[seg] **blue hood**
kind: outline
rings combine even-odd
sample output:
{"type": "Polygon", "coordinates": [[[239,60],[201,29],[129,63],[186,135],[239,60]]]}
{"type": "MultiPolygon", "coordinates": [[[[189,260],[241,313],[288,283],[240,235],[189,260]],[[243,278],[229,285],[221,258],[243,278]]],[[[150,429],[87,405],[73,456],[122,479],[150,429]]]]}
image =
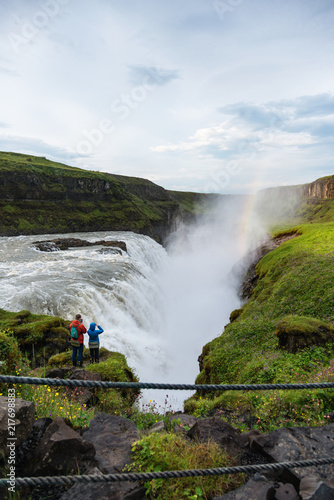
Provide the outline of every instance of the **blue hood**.
{"type": "Polygon", "coordinates": [[[90,324],[89,330],[94,331],[95,329],[96,324],[93,322],[90,324]]]}

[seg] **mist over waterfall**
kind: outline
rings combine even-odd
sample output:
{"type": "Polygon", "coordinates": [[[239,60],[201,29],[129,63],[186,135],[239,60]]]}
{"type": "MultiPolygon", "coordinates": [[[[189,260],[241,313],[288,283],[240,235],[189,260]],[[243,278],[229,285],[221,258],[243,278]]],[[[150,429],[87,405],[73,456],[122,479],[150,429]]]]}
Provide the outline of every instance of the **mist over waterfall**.
{"type": "MultiPolygon", "coordinates": [[[[171,235],[166,249],[148,237],[128,232],[106,232],[10,237],[0,238],[0,307],[10,311],[29,310],[34,313],[57,315],[71,320],[77,312],[81,312],[86,328],[93,321],[101,325],[105,331],[101,336],[101,346],[125,354],[129,364],[143,382],[156,382],[193,383],[198,373],[198,357],[204,345],[220,334],[228,322],[231,311],[241,305],[237,295],[237,281],[230,271],[250,244],[244,226],[245,203],[240,201],[216,206],[211,215],[191,225],[182,225],[171,235]],[[93,246],[46,253],[36,250],[33,241],[46,240],[61,236],[81,238],[93,242],[97,240],[121,240],[126,242],[128,251],[117,254],[106,252],[104,247],[93,246]]],[[[258,235],[252,230],[252,238],[258,240],[263,234],[260,229],[258,235]]],[[[159,401],[158,390],[153,397],[159,401]]],[[[166,396],[162,393],[160,400],[166,396]]]]}

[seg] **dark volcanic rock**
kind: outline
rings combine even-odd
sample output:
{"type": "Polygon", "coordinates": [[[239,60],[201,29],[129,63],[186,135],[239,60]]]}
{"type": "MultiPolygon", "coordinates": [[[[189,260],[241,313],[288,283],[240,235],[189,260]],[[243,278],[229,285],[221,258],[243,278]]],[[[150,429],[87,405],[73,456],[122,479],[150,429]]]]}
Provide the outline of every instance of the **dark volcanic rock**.
{"type": "Polygon", "coordinates": [[[78,469],[85,468],[88,464],[93,463],[95,452],[94,446],[90,442],[84,441],[80,435],[68,426],[67,426],[62,418],[56,417],[52,423],[47,428],[40,442],[37,446],[30,460],[23,469],[25,475],[43,476],[48,475],[54,475],[74,473],[78,473],[78,469]]]}
{"type": "Polygon", "coordinates": [[[241,432],[222,420],[221,418],[217,417],[207,418],[198,420],[188,432],[188,436],[193,439],[196,439],[202,442],[214,441],[220,445],[222,449],[223,449],[239,463],[240,457],[244,451],[243,447],[240,441],[241,432]]]}
{"type": "MultiPolygon", "coordinates": [[[[66,392],[69,398],[74,398],[82,404],[88,404],[92,397],[95,389],[87,387],[78,387],[74,388],[67,388],[66,392]]],[[[75,368],[71,373],[68,378],[71,380],[82,380],[99,381],[103,380],[100,374],[84,370],[85,369],[75,368]]]]}
{"type": "Polygon", "coordinates": [[[67,250],[70,248],[84,247],[95,246],[100,245],[108,247],[113,247],[118,248],[126,252],[127,248],[126,243],[122,241],[112,241],[100,240],[93,242],[88,241],[77,238],[56,238],[56,239],[45,241],[37,241],[33,243],[40,251],[50,252],[54,251],[67,250]]]}
{"type": "MultiPolygon", "coordinates": [[[[251,449],[255,451],[259,451],[270,457],[276,462],[281,462],[333,456],[334,450],[334,424],[330,424],[322,427],[286,428],[279,429],[267,434],[254,437],[252,442],[251,449]]],[[[334,464],[303,468],[289,469],[289,474],[293,476],[291,480],[295,485],[299,483],[300,479],[307,475],[316,475],[319,479],[334,478],[334,464]]]]}
{"type": "Polygon", "coordinates": [[[8,455],[10,450],[7,445],[8,443],[7,439],[11,437],[9,433],[10,429],[9,426],[12,419],[14,423],[10,426],[14,428],[15,446],[18,446],[26,440],[33,426],[35,417],[35,407],[34,403],[17,398],[15,400],[15,416],[11,419],[9,412],[10,408],[8,406],[8,398],[0,395],[0,449],[4,451],[5,455],[8,455]]]}
{"type": "MultiPolygon", "coordinates": [[[[121,473],[126,464],[130,463],[131,457],[131,447],[134,442],[139,439],[139,432],[134,423],[124,418],[101,413],[91,421],[89,429],[85,431],[83,435],[84,439],[92,443],[97,451],[95,457],[98,469],[95,473],[102,472],[106,474],[121,473]]],[[[74,500],[78,498],[81,500],[106,499],[123,500],[139,500],[145,498],[145,489],[136,482],[117,482],[119,483],[101,484],[89,484],[84,486],[80,485],[75,485],[66,493],[62,496],[61,500],[74,500]]]]}
{"type": "Polygon", "coordinates": [[[68,250],[69,248],[73,248],[88,247],[100,245],[107,247],[112,247],[119,248],[125,252],[127,251],[126,244],[124,241],[107,241],[103,240],[93,241],[82,240],[79,238],[55,238],[54,240],[44,241],[33,241],[36,248],[42,252],[57,252],[60,250],[68,250]]]}
{"type": "Polygon", "coordinates": [[[296,490],[293,485],[280,483],[271,481],[262,475],[256,473],[253,478],[248,481],[245,485],[231,492],[213,499],[214,500],[288,500],[301,500],[296,490]]]}

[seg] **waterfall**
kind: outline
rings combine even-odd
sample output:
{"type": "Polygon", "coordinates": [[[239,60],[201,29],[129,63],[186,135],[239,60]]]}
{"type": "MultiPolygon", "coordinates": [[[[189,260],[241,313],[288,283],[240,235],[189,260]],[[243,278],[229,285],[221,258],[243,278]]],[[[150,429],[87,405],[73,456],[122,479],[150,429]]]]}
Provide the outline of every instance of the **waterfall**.
{"type": "MultiPolygon", "coordinates": [[[[100,339],[103,347],[125,354],[129,365],[143,382],[193,383],[198,373],[198,357],[204,345],[222,333],[224,325],[228,323],[230,311],[240,306],[236,291],[236,284],[230,275],[231,268],[241,256],[238,246],[238,226],[236,212],[232,218],[223,209],[219,215],[192,226],[183,226],[171,236],[167,250],[147,236],[126,232],[106,232],[10,237],[0,237],[0,307],[10,311],[29,310],[33,313],[57,315],[71,320],[77,312],[81,313],[86,327],[93,321],[101,325],[105,330],[100,339]],[[36,250],[33,241],[63,237],[81,238],[92,242],[99,240],[124,240],[128,249],[117,255],[101,251],[101,247],[92,246],[47,253],[36,250]]],[[[148,396],[160,403],[164,401],[166,396],[162,391],[147,391],[148,396]]],[[[187,394],[175,394],[175,405],[180,406],[187,394]]]]}

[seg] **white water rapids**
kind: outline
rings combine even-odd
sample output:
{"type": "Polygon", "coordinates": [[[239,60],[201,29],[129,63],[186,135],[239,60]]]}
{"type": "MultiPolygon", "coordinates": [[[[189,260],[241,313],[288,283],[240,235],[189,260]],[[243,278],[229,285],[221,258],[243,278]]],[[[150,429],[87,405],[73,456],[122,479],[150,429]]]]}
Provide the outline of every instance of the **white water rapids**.
{"type": "MultiPolygon", "coordinates": [[[[100,338],[101,346],[126,354],[128,363],[142,382],[193,383],[199,371],[197,358],[206,343],[221,334],[223,328],[228,322],[231,311],[240,305],[236,290],[236,284],[232,279],[230,273],[232,266],[241,256],[238,240],[239,225],[216,222],[180,229],[166,251],[163,247],[149,237],[128,232],[105,232],[9,237],[0,237],[0,307],[10,311],[29,310],[33,313],[56,315],[71,320],[77,312],[81,312],[86,328],[93,320],[105,330],[100,338]],[[47,253],[36,250],[32,242],[60,237],[73,237],[94,241],[103,239],[125,241],[128,251],[118,255],[98,252],[102,248],[94,246],[47,253]]],[[[182,400],[190,395],[184,391],[168,391],[170,403],[174,410],[182,408],[182,400]]],[[[163,391],[145,391],[147,396],[162,405],[166,395],[163,391]]]]}

